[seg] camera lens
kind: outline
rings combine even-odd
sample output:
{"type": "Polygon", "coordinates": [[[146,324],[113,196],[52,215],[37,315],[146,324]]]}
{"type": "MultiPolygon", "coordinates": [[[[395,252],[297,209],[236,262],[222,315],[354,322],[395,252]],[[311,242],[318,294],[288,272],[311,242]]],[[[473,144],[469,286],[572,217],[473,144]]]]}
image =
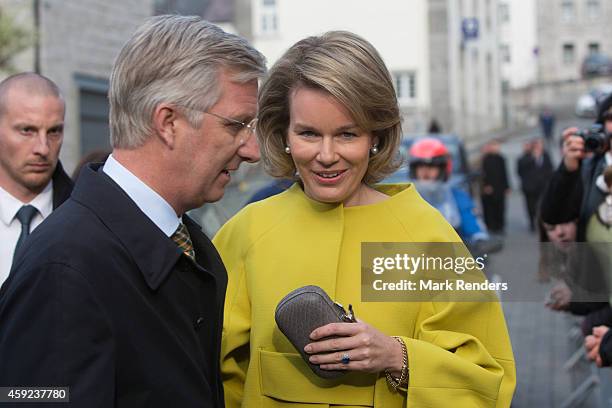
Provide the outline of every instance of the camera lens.
{"type": "Polygon", "coordinates": [[[600,139],[599,135],[595,134],[596,135],[591,135],[585,139],[585,150],[590,151],[595,151],[599,150],[602,146],[602,142],[600,139]]]}

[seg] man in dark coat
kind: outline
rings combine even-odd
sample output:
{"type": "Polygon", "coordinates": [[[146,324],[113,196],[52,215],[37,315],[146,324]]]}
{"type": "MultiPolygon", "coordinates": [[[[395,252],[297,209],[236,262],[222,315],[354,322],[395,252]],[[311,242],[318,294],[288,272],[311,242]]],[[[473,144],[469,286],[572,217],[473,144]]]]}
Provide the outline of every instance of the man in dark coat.
{"type": "Polygon", "coordinates": [[[11,275],[0,292],[0,386],[69,387],[69,407],[222,407],[224,403],[219,360],[224,301],[227,278],[220,256],[198,225],[185,214],[188,210],[221,198],[231,173],[243,162],[259,160],[258,146],[252,134],[256,112],[257,84],[265,69],[264,57],[239,37],[229,34],[197,17],[157,16],[144,23],[123,47],[112,70],[109,95],[112,153],[104,165],[88,165],[81,174],[70,199],[30,236],[22,253],[30,251],[36,254],[17,258],[11,275]]]}
{"type": "Polygon", "coordinates": [[[63,138],[65,103],[57,85],[47,78],[35,73],[20,73],[7,78],[0,83],[0,243],[0,286],[8,277],[14,256],[34,229],[38,227],[48,215],[69,197],[73,185],[58,160],[63,138]]]}
{"type": "Polygon", "coordinates": [[[482,202],[484,219],[488,229],[492,233],[503,234],[505,226],[505,199],[510,188],[506,168],[505,158],[500,154],[500,145],[498,141],[494,140],[485,145],[483,150],[482,165],[482,175],[481,198],[482,202]]]}
{"type": "Polygon", "coordinates": [[[544,149],[541,139],[537,139],[528,143],[525,147],[523,155],[517,160],[517,171],[521,181],[521,188],[524,196],[526,207],[529,227],[531,232],[535,231],[537,206],[539,200],[553,172],[553,166],[549,155],[544,149]]]}

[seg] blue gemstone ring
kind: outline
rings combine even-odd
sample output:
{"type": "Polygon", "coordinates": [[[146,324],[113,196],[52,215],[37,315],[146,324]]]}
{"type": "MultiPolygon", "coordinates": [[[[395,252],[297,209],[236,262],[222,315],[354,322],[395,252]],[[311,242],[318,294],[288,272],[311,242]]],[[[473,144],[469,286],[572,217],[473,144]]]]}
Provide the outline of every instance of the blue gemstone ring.
{"type": "Polygon", "coordinates": [[[347,365],[350,363],[350,358],[349,354],[345,352],[345,353],[342,354],[342,356],[341,360],[342,364],[347,365]]]}

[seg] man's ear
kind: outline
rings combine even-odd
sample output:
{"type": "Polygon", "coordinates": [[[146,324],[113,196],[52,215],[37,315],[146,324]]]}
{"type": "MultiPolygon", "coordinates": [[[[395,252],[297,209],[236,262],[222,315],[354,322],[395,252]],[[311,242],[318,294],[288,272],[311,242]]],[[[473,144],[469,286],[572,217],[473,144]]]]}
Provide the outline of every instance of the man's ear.
{"type": "Polygon", "coordinates": [[[175,144],[175,139],[177,135],[179,114],[174,107],[165,103],[161,103],[156,106],[153,113],[152,123],[156,134],[160,141],[171,149],[173,149],[175,144]]]}

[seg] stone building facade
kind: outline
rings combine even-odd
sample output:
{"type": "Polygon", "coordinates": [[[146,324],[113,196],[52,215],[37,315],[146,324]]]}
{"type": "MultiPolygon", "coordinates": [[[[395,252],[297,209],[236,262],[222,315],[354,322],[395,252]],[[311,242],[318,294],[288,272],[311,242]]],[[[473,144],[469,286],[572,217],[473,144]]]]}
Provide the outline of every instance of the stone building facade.
{"type": "MultiPolygon", "coordinates": [[[[37,43],[13,59],[17,71],[37,71],[55,81],[62,90],[67,104],[65,134],[61,157],[66,168],[71,171],[84,153],[93,149],[109,147],[107,91],[109,75],[117,53],[138,25],[154,13],[153,0],[0,0],[0,8],[11,15],[19,24],[37,33],[37,43]]],[[[0,80],[9,74],[0,72],[0,80]]]]}
{"type": "Polygon", "coordinates": [[[590,53],[597,52],[612,56],[612,2],[608,0],[537,0],[537,9],[538,65],[537,70],[538,82],[544,82],[574,80],[581,77],[581,66],[584,59],[590,53]]]}

